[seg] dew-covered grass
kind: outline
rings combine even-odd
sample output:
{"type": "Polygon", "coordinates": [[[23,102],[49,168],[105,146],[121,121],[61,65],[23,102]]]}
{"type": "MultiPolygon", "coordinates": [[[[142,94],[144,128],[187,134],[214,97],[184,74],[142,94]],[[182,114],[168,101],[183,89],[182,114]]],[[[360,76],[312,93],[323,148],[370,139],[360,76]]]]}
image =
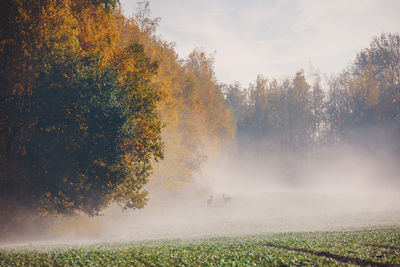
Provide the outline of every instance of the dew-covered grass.
{"type": "Polygon", "coordinates": [[[266,265],[281,266],[310,265],[315,266],[338,265],[361,265],[400,264],[400,228],[363,230],[353,231],[319,232],[284,233],[264,234],[235,237],[224,237],[188,239],[177,239],[127,242],[121,243],[100,243],[89,245],[58,245],[11,247],[0,248],[0,266],[255,266],[266,265]]]}

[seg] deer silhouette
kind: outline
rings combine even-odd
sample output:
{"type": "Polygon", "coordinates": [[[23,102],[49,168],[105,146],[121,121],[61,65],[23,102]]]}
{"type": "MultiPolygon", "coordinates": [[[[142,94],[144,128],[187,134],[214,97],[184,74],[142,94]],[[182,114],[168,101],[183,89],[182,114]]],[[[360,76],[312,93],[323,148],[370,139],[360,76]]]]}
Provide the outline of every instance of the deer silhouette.
{"type": "Polygon", "coordinates": [[[213,201],[213,195],[211,195],[209,199],[207,201],[207,206],[211,206],[211,205],[213,201]]]}
{"type": "Polygon", "coordinates": [[[229,203],[231,201],[231,197],[226,196],[225,194],[222,194],[223,202],[225,203],[229,203]]]}

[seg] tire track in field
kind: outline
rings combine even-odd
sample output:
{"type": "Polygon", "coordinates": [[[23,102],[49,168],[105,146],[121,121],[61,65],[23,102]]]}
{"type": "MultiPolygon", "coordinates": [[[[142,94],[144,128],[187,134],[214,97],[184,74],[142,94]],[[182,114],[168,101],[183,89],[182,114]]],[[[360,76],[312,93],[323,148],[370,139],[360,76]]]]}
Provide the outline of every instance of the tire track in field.
{"type": "Polygon", "coordinates": [[[285,246],[273,244],[271,243],[266,243],[268,244],[264,244],[264,246],[269,247],[287,250],[289,251],[293,251],[307,253],[319,256],[330,258],[342,263],[355,264],[361,266],[394,266],[396,265],[371,261],[353,257],[349,257],[331,253],[329,252],[321,251],[317,251],[305,249],[297,248],[293,248],[285,246]]]}

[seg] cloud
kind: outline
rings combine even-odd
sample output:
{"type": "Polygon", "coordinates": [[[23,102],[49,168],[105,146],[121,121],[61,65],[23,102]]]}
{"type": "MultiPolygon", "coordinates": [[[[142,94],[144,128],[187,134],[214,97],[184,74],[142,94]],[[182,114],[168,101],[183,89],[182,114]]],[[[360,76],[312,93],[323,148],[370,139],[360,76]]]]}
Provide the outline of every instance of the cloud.
{"type": "MultiPolygon", "coordinates": [[[[373,36],[379,35],[383,31],[400,32],[400,16],[396,13],[400,8],[400,1],[394,0],[356,0],[352,1],[342,0],[331,1],[311,0],[295,0],[271,1],[254,0],[250,1],[228,0],[213,1],[209,0],[198,1],[160,0],[152,0],[152,8],[154,15],[162,18],[159,32],[166,40],[175,42],[178,54],[182,57],[186,57],[195,47],[203,47],[209,53],[216,51],[216,75],[220,81],[230,83],[234,81],[238,81],[245,85],[255,80],[256,75],[260,73],[268,77],[274,77],[292,74],[301,68],[307,68],[311,63],[325,73],[338,72],[353,59],[357,51],[368,46],[373,36]]],[[[125,14],[129,15],[134,11],[135,1],[123,0],[122,4],[125,14]]]]}

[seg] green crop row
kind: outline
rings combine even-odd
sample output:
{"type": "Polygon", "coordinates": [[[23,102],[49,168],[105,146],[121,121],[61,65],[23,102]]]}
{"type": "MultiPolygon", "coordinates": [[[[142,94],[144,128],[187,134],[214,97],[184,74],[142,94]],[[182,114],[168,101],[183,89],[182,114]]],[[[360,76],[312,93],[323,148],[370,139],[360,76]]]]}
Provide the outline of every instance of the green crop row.
{"type": "Polygon", "coordinates": [[[237,237],[226,237],[185,240],[164,240],[126,243],[115,243],[68,247],[52,246],[28,248],[4,248],[0,250],[0,266],[258,266],[263,265],[280,266],[285,265],[289,266],[304,265],[315,266],[338,265],[357,265],[400,264],[400,228],[390,229],[355,231],[333,232],[285,233],[237,237]]]}

